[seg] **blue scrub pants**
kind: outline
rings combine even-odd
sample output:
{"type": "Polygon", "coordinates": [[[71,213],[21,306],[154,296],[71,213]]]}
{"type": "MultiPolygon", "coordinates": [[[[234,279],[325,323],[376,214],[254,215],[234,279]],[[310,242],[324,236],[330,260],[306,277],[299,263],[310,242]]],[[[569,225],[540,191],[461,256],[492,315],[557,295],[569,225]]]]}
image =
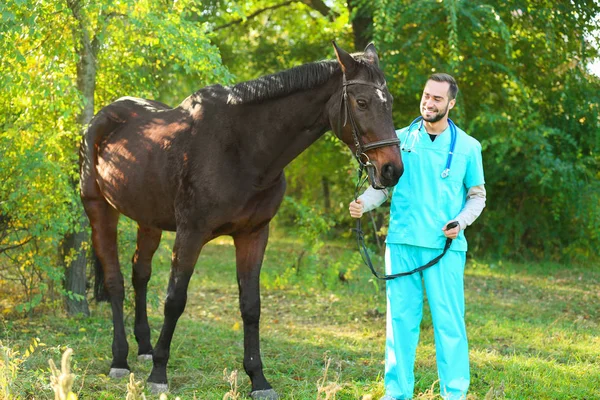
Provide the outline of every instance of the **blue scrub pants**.
{"type": "MultiPolygon", "coordinates": [[[[415,381],[414,374],[414,366],[416,350],[419,339],[424,297],[422,281],[424,282],[433,322],[437,364],[440,383],[440,393],[444,399],[466,399],[470,378],[467,337],[465,328],[464,283],[463,277],[466,258],[466,252],[449,250],[437,264],[419,273],[391,280],[386,282],[387,306],[387,314],[384,382],[387,398],[402,399],[412,399],[415,381]]],[[[441,250],[391,243],[386,246],[386,274],[408,271],[425,264],[440,254],[441,250]]]]}

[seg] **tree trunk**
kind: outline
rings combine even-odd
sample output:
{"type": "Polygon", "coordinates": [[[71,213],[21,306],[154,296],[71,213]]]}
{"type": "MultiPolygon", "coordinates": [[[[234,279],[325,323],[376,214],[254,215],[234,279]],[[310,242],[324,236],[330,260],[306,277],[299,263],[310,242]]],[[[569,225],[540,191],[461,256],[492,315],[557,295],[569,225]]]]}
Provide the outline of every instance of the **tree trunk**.
{"type": "Polygon", "coordinates": [[[331,210],[330,188],[329,180],[325,177],[323,175],[322,179],[322,183],[324,207],[325,211],[328,212],[331,210]]]}
{"type": "Polygon", "coordinates": [[[63,241],[63,261],[67,267],[65,273],[65,288],[69,294],[65,297],[65,304],[67,313],[72,316],[80,314],[89,316],[89,309],[86,294],[87,279],[86,274],[87,268],[87,262],[86,253],[83,248],[83,244],[87,239],[84,223],[82,223],[79,232],[73,233],[66,235],[63,241]],[[72,258],[66,257],[72,253],[72,258]],[[76,295],[78,298],[73,297],[71,294],[76,295]]]}
{"type": "Polygon", "coordinates": [[[373,33],[373,13],[372,6],[361,0],[350,0],[347,2],[351,17],[353,15],[352,21],[355,49],[358,51],[362,51],[372,41],[373,33]]]}
{"type": "MultiPolygon", "coordinates": [[[[88,240],[87,229],[87,220],[82,210],[80,217],[80,225],[76,231],[65,236],[63,243],[63,261],[66,268],[65,275],[65,290],[81,297],[77,300],[71,296],[65,297],[66,309],[69,315],[75,315],[81,313],[89,315],[88,303],[86,298],[87,276],[86,272],[87,262],[86,252],[83,244],[88,240]]],[[[74,34],[78,41],[76,50],[79,57],[77,65],[77,86],[84,99],[84,103],[82,111],[78,118],[79,125],[86,126],[94,116],[94,97],[96,77],[96,50],[91,38],[81,10],[81,3],[76,0],[67,0],[68,5],[72,12],[77,24],[74,34]]],[[[77,187],[77,181],[72,183],[77,187]]]]}

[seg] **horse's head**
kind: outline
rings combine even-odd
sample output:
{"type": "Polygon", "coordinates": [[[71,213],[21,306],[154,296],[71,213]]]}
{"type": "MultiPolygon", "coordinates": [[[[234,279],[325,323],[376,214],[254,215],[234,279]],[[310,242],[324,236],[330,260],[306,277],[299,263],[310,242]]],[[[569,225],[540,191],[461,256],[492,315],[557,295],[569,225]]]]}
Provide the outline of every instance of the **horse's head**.
{"type": "Polygon", "coordinates": [[[353,56],[337,46],[334,41],[335,53],[343,74],[343,80],[335,100],[330,102],[329,117],[332,128],[336,134],[352,151],[361,165],[366,167],[371,185],[375,188],[380,188],[394,186],[398,181],[404,169],[399,148],[399,144],[392,118],[392,105],[393,99],[387,88],[384,75],[379,66],[379,60],[374,45],[370,43],[366,48],[364,53],[353,56]]]}

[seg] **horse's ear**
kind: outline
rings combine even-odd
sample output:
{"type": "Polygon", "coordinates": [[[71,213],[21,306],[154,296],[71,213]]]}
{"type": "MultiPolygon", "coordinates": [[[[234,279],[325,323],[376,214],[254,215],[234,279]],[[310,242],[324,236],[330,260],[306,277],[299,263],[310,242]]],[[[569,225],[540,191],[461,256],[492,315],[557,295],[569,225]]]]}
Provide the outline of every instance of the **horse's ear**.
{"type": "Polygon", "coordinates": [[[356,60],[348,53],[336,45],[335,41],[332,41],[333,46],[335,51],[337,60],[341,67],[344,74],[348,74],[352,72],[355,68],[357,64],[356,60]]]}
{"type": "Polygon", "coordinates": [[[379,58],[377,54],[376,49],[373,43],[371,41],[366,47],[364,51],[364,56],[368,62],[376,66],[379,66],[379,58]]]}

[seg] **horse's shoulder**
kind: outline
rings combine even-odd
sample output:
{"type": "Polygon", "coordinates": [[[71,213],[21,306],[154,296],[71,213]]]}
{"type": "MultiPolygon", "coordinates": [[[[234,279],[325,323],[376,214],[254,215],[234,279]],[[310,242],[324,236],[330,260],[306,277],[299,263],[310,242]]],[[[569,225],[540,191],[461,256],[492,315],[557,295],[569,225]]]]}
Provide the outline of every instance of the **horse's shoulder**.
{"type": "Polygon", "coordinates": [[[188,115],[192,120],[197,121],[202,119],[204,114],[204,108],[202,97],[197,94],[199,93],[195,93],[189,96],[179,105],[178,109],[180,109],[183,114],[188,115]]]}
{"type": "Polygon", "coordinates": [[[188,114],[195,122],[203,120],[207,112],[214,113],[219,111],[227,101],[230,91],[225,87],[219,84],[215,84],[203,88],[184,99],[178,107],[184,114],[188,114]]]}

